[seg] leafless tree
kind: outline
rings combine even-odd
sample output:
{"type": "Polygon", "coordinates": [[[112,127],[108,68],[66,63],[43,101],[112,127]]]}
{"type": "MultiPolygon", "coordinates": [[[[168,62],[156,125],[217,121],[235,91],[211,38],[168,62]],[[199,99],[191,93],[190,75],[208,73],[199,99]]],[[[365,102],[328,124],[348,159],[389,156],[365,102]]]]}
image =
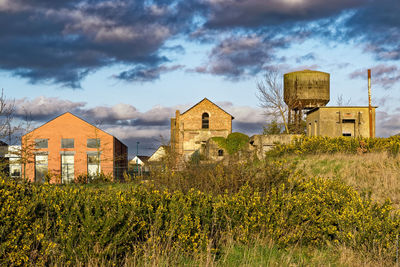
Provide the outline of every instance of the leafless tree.
{"type": "Polygon", "coordinates": [[[337,106],[346,106],[350,105],[351,101],[351,98],[346,100],[344,99],[342,94],[341,94],[339,95],[338,95],[336,100],[337,106]]]}
{"type": "Polygon", "coordinates": [[[286,115],[288,111],[288,107],[284,101],[283,94],[282,76],[276,69],[272,69],[265,72],[264,81],[257,82],[257,87],[258,91],[257,96],[260,102],[260,106],[265,109],[265,115],[270,116],[277,120],[281,118],[284,124],[286,133],[289,134],[288,125],[286,119],[286,115]]]}
{"type": "Polygon", "coordinates": [[[4,96],[4,91],[2,88],[0,98],[0,139],[3,140],[7,139],[10,143],[12,138],[13,133],[17,130],[17,126],[13,125],[13,122],[15,110],[15,103],[13,100],[7,99],[5,95],[4,96]]]}

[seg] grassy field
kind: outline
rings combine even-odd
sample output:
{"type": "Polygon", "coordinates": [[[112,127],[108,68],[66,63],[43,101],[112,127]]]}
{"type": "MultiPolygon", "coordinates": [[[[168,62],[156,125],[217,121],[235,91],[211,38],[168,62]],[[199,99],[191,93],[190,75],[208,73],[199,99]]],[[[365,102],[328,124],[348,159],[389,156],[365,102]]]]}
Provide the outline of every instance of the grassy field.
{"type": "Polygon", "coordinates": [[[396,209],[400,209],[400,158],[392,156],[384,151],[379,153],[351,154],[343,154],[339,153],[333,154],[325,154],[298,156],[290,156],[286,158],[288,164],[294,163],[296,170],[301,172],[307,176],[316,176],[330,178],[336,178],[341,180],[353,187],[362,194],[367,196],[371,196],[373,200],[377,201],[381,203],[389,199],[393,204],[396,209]]]}

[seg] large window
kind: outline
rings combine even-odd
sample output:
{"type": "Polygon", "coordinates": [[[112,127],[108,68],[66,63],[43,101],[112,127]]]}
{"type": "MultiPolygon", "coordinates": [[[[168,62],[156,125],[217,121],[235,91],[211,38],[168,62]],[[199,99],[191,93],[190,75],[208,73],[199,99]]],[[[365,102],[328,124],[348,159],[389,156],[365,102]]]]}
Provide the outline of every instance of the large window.
{"type": "Polygon", "coordinates": [[[202,129],[208,129],[209,127],[209,114],[207,113],[203,113],[202,116],[202,129]]]}
{"type": "Polygon", "coordinates": [[[87,139],[87,147],[90,148],[100,148],[100,139],[87,139]]]}
{"type": "Polygon", "coordinates": [[[21,164],[19,162],[19,158],[13,158],[11,156],[9,160],[10,164],[10,176],[14,178],[20,178],[21,176],[21,164]]]}
{"type": "Polygon", "coordinates": [[[43,182],[45,181],[45,177],[48,171],[48,155],[43,155],[37,154],[39,155],[35,155],[35,182],[43,182]]]}
{"type": "Polygon", "coordinates": [[[70,139],[63,138],[61,141],[61,148],[74,148],[74,139],[72,138],[68,138],[70,139]]]}
{"type": "Polygon", "coordinates": [[[62,183],[70,183],[74,181],[74,155],[61,155],[61,159],[62,175],[62,183]]]}
{"type": "Polygon", "coordinates": [[[93,155],[88,154],[87,157],[87,161],[88,167],[87,165],[88,171],[88,176],[92,178],[95,177],[97,177],[100,173],[100,155],[91,154],[93,155]]]}
{"type": "Polygon", "coordinates": [[[35,148],[38,149],[44,149],[48,148],[48,139],[35,139],[35,148]]]}

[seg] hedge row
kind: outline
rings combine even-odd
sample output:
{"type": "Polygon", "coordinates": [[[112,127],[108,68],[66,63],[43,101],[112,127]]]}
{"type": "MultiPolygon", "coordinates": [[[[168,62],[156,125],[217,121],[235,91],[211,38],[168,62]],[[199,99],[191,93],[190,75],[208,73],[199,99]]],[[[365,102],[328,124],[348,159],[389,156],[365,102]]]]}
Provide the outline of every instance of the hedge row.
{"type": "Polygon", "coordinates": [[[358,153],[360,154],[370,152],[379,152],[386,151],[392,155],[397,156],[400,150],[400,136],[395,136],[387,138],[360,138],[338,137],[335,138],[319,136],[311,137],[302,136],[297,138],[296,138],[289,144],[277,144],[274,149],[267,152],[267,156],[280,156],[290,154],[308,154],[331,153],[358,153]]]}

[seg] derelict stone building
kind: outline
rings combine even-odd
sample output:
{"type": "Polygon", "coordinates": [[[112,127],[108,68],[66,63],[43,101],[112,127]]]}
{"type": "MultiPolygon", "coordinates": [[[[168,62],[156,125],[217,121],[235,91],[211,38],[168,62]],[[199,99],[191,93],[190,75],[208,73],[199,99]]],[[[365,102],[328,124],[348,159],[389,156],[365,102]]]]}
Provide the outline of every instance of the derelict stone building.
{"type": "Polygon", "coordinates": [[[208,139],[218,136],[226,138],[232,131],[232,121],[234,117],[206,98],[204,99],[186,111],[182,113],[178,110],[176,112],[176,117],[171,119],[171,152],[176,154],[177,157],[186,160],[196,151],[203,152],[208,139]]]}

